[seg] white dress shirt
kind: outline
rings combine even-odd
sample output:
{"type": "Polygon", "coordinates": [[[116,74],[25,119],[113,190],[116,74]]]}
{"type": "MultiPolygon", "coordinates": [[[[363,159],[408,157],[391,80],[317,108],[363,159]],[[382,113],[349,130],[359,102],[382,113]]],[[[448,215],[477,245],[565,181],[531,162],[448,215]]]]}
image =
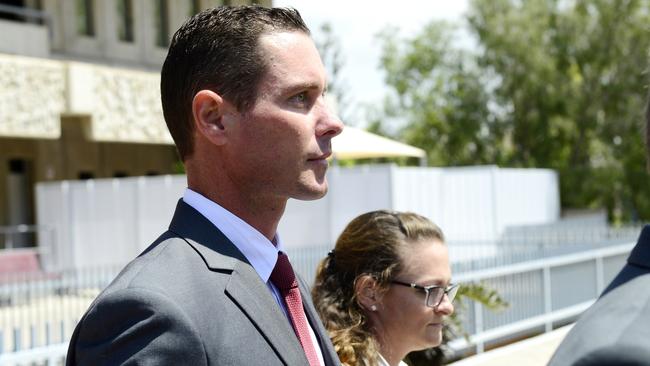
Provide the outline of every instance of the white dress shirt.
{"type": "MultiPolygon", "coordinates": [[[[278,253],[283,249],[278,233],[274,239],[275,245],[262,234],[247,223],[221,206],[187,187],[182,200],[195,209],[205,217],[231,241],[250,263],[262,280],[268,286],[276,301],[289,321],[288,313],[279,290],[275,287],[269,279],[277,261],[278,253]]],[[[308,321],[310,335],[319,359],[320,365],[324,366],[323,356],[317,339],[311,325],[308,321]]]]}

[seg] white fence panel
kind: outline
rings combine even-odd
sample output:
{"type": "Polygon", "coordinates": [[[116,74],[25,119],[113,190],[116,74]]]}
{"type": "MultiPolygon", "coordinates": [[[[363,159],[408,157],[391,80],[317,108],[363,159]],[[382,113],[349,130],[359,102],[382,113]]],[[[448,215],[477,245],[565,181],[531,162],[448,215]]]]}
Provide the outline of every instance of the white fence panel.
{"type": "MultiPolygon", "coordinates": [[[[402,168],[391,165],[366,165],[350,168],[332,167],[328,173],[330,191],[323,199],[312,201],[290,200],[279,226],[279,232],[284,245],[289,248],[333,246],[337,237],[351,219],[365,212],[378,209],[392,209],[417,212],[432,219],[443,229],[449,242],[474,240],[481,243],[484,255],[493,255],[496,250],[495,242],[508,225],[546,223],[556,221],[559,215],[556,177],[552,171],[544,170],[512,169],[503,170],[496,167],[438,168],[402,168]]],[[[54,254],[45,261],[50,267],[56,265],[66,268],[107,265],[127,262],[149,245],[167,227],[175,206],[186,185],[185,176],[161,176],[44,183],[37,184],[37,202],[38,224],[54,227],[57,237],[54,254]]],[[[462,252],[459,258],[465,258],[462,252]]]]}
{"type": "Polygon", "coordinates": [[[44,256],[43,260],[47,269],[58,268],[74,268],[103,266],[127,262],[135,257],[164,231],[168,224],[177,201],[181,196],[186,185],[184,176],[148,177],[43,183],[37,184],[37,217],[39,223],[56,228],[56,241],[51,256],[44,256]]]}
{"type": "Polygon", "coordinates": [[[449,214],[444,206],[444,195],[443,182],[445,170],[440,168],[408,168],[397,168],[393,169],[392,184],[393,208],[399,211],[412,211],[427,217],[440,226],[441,226],[447,235],[448,227],[444,225],[449,221],[449,214]]]}
{"type": "MultiPolygon", "coordinates": [[[[72,226],[68,210],[70,209],[68,194],[69,186],[68,182],[59,182],[52,184],[38,184],[36,191],[37,215],[37,222],[47,223],[53,230],[53,239],[48,248],[48,255],[41,257],[42,264],[46,270],[50,270],[60,264],[72,264],[70,260],[73,256],[73,247],[68,240],[72,226]],[[70,243],[67,245],[60,245],[66,242],[70,243]]],[[[39,246],[42,246],[43,242],[39,236],[39,246]]]]}
{"type": "Polygon", "coordinates": [[[470,167],[446,169],[443,177],[443,207],[444,217],[440,224],[447,236],[448,240],[476,240],[493,241],[497,239],[498,235],[495,219],[495,202],[492,167],[470,167]]]}
{"type": "Polygon", "coordinates": [[[137,236],[133,238],[134,243],[138,246],[138,253],[146,248],[166,230],[168,226],[178,201],[182,196],[187,185],[186,178],[183,174],[176,176],[141,177],[129,179],[134,179],[137,186],[136,202],[137,236]]]}
{"type": "Polygon", "coordinates": [[[329,246],[331,242],[331,218],[332,216],[330,212],[331,200],[328,198],[311,201],[289,200],[284,214],[278,229],[279,235],[285,248],[295,248],[321,246],[329,246]]]}
{"type": "Polygon", "coordinates": [[[331,239],[329,243],[333,244],[338,236],[352,219],[361,214],[369,211],[381,209],[389,209],[393,207],[391,191],[391,175],[396,167],[388,165],[366,165],[352,168],[333,168],[329,175],[331,190],[327,197],[331,200],[332,216],[331,239]]]}
{"type": "Polygon", "coordinates": [[[499,230],[499,236],[507,226],[543,224],[556,221],[560,216],[560,201],[558,177],[555,171],[547,169],[494,169],[495,215],[496,226],[499,230]]]}

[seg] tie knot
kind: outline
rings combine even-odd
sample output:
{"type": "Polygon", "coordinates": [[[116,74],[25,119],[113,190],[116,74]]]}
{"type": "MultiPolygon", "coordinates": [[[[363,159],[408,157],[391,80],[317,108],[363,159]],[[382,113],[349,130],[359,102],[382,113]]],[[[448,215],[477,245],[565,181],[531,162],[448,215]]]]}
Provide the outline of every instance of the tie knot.
{"type": "Polygon", "coordinates": [[[295,274],[290,263],[286,254],[285,253],[279,252],[277,261],[270,278],[273,283],[279,290],[284,291],[297,287],[297,283],[296,279],[295,274]]]}

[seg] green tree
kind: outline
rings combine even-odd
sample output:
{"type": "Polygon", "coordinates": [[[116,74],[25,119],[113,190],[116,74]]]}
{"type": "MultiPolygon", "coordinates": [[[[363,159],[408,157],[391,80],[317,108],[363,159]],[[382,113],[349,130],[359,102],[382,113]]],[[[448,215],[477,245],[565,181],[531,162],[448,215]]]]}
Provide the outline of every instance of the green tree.
{"type": "Polygon", "coordinates": [[[325,22],[320,26],[318,35],[315,39],[315,43],[327,72],[328,80],[328,89],[327,94],[331,96],[336,104],[338,114],[342,121],[347,124],[353,124],[355,120],[353,114],[351,97],[347,93],[348,84],[342,73],[345,63],[340,41],[336,35],[330,23],[325,22]]]}
{"type": "Polygon", "coordinates": [[[459,50],[454,44],[450,27],[434,21],[418,35],[410,39],[398,38],[393,30],[382,34],[384,49],[381,65],[387,74],[386,81],[392,90],[379,117],[376,130],[391,130],[383,126],[399,116],[405,125],[397,134],[404,140],[427,150],[433,165],[450,165],[496,163],[503,166],[552,168],[560,173],[562,207],[607,207],[612,220],[650,219],[650,191],[647,174],[644,170],[644,147],[642,141],[642,125],[648,78],[646,74],[650,44],[647,26],[650,22],[650,2],[635,0],[528,0],[472,0],[467,20],[478,44],[476,53],[459,50]]]}
{"type": "Polygon", "coordinates": [[[379,35],[383,43],[381,65],[386,73],[386,82],[393,92],[385,98],[382,110],[371,118],[373,131],[381,133],[386,131],[386,122],[395,121],[406,125],[399,133],[401,138],[409,143],[427,149],[429,163],[435,165],[459,165],[488,163],[502,160],[502,152],[498,147],[502,138],[502,128],[489,111],[489,95],[484,87],[486,83],[479,70],[465,52],[452,46],[452,30],[449,24],[442,22],[432,22],[418,35],[411,39],[401,39],[396,29],[388,29],[379,35]]]}
{"type": "Polygon", "coordinates": [[[643,170],[643,145],[640,138],[643,107],[645,103],[647,78],[645,74],[650,44],[647,27],[650,16],[650,2],[634,0],[578,0],[569,2],[540,0],[522,2],[510,0],[473,0],[469,17],[471,26],[484,50],[478,61],[485,70],[497,76],[498,85],[493,92],[496,103],[508,111],[503,121],[513,142],[513,150],[507,158],[507,165],[529,167],[549,167],[559,171],[563,207],[608,207],[613,219],[627,219],[639,212],[645,219],[649,219],[647,177],[643,170]]]}

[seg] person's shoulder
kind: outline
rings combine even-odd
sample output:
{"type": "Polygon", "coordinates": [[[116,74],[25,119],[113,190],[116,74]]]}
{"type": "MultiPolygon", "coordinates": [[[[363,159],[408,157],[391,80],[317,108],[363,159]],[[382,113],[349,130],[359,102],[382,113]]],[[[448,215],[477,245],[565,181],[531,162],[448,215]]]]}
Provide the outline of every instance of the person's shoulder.
{"type": "MultiPolygon", "coordinates": [[[[596,301],[593,306],[588,309],[576,324],[576,332],[584,327],[584,331],[591,332],[602,330],[603,338],[613,341],[630,333],[632,329],[645,328],[650,333],[650,327],[646,326],[650,318],[650,274],[636,277],[627,282],[616,287],[596,301]]],[[[650,336],[642,341],[650,346],[650,336]]]]}
{"type": "Polygon", "coordinates": [[[187,360],[191,364],[206,364],[205,351],[198,330],[178,302],[161,292],[146,288],[126,287],[103,293],[91,306],[75,329],[75,334],[70,344],[69,357],[72,355],[77,364],[90,364],[99,359],[106,360],[106,364],[138,363],[156,361],[152,364],[184,364],[187,360]]]}
{"type": "Polygon", "coordinates": [[[639,266],[641,270],[650,273],[650,225],[646,225],[642,230],[638,240],[630,255],[628,259],[628,263],[632,265],[639,266]]]}
{"type": "Polygon", "coordinates": [[[177,237],[167,237],[154,243],[136,258],[126,265],[104,292],[108,293],[133,286],[146,287],[155,283],[157,278],[164,278],[170,275],[170,267],[180,268],[182,271],[183,267],[176,264],[191,260],[191,257],[198,257],[195,251],[186,243],[184,239],[177,237]]]}
{"type": "Polygon", "coordinates": [[[609,366],[613,365],[622,366],[650,366],[650,349],[647,345],[635,344],[613,344],[596,349],[592,349],[588,352],[578,353],[574,359],[570,360],[557,360],[554,358],[549,364],[549,366],[609,366]]]}
{"type": "MultiPolygon", "coordinates": [[[[650,320],[650,282],[650,276],[639,276],[615,288],[602,297],[582,315],[558,348],[549,365],[583,365],[599,365],[593,355],[600,355],[601,350],[606,349],[615,355],[630,352],[634,354],[639,354],[635,350],[650,350],[650,329],[647,325],[650,320]]],[[[650,354],[647,361],[650,366],[650,354]]]]}

